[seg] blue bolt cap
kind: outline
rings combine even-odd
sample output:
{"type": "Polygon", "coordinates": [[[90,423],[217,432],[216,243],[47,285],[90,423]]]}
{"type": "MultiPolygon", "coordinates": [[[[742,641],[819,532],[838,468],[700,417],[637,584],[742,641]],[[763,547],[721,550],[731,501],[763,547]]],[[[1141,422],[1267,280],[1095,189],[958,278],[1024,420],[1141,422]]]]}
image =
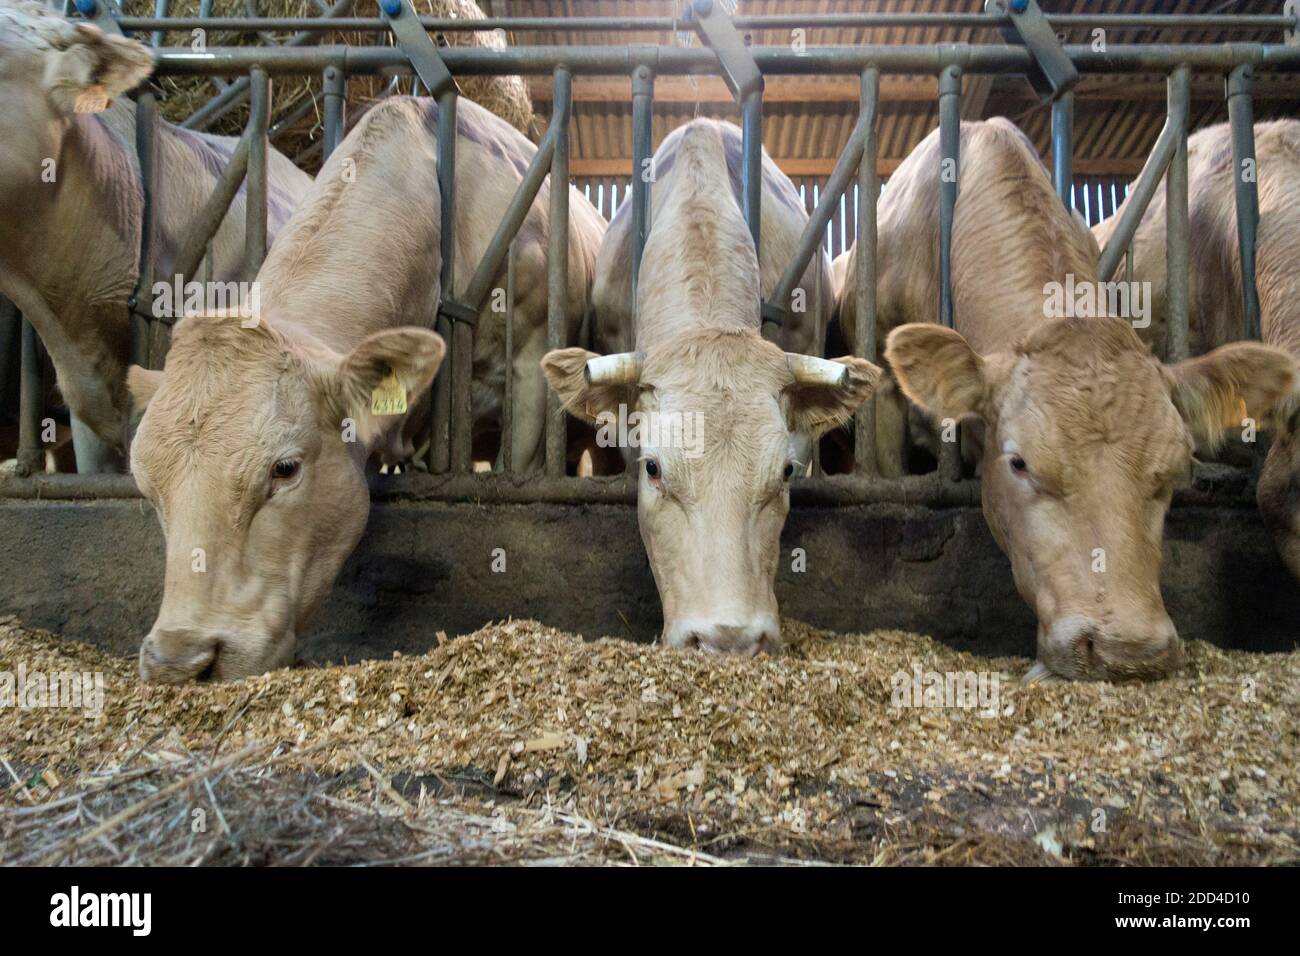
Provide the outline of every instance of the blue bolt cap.
{"type": "Polygon", "coordinates": [[[93,17],[96,11],[96,4],[95,0],[75,0],[76,9],[85,17],[93,17]]]}
{"type": "Polygon", "coordinates": [[[382,7],[386,15],[390,17],[395,17],[401,14],[403,8],[401,0],[382,0],[382,7]]]}
{"type": "Polygon", "coordinates": [[[1028,0],[1010,0],[1008,5],[1011,11],[1017,13],[1022,13],[1026,11],[1028,6],[1028,0]]]}

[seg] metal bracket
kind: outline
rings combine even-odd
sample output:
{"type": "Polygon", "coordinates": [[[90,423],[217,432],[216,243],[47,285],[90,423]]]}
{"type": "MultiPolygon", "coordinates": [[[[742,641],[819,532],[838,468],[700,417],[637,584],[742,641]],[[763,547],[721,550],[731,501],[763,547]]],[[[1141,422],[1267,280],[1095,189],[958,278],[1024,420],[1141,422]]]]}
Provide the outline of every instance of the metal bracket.
{"type": "Polygon", "coordinates": [[[727,12],[719,7],[720,0],[689,0],[682,21],[697,25],[702,40],[717,54],[726,84],[739,103],[749,93],[764,90],[764,79],[751,53],[727,12]]]}
{"type": "Polygon", "coordinates": [[[1031,86],[1043,99],[1055,99],[1075,86],[1080,78],[1078,72],[1064,50],[1058,37],[1035,0],[985,0],[986,13],[1005,15],[1011,19],[1012,28],[1000,30],[1008,42],[1019,42],[1026,46],[1036,65],[1027,76],[1031,86]]]}
{"type": "Polygon", "coordinates": [[[420,80],[430,95],[436,97],[443,93],[454,89],[459,94],[459,88],[438,52],[436,45],[421,23],[418,15],[412,6],[410,0],[381,0],[380,13],[389,26],[398,44],[406,55],[420,80]]]}
{"type": "Polygon", "coordinates": [[[1283,9],[1283,15],[1292,19],[1295,25],[1292,29],[1284,30],[1284,40],[1289,45],[1300,45],[1300,0],[1286,0],[1283,9]]]}
{"type": "Polygon", "coordinates": [[[472,326],[477,324],[478,313],[469,306],[449,298],[444,297],[438,304],[438,316],[454,322],[464,322],[472,326]]]}

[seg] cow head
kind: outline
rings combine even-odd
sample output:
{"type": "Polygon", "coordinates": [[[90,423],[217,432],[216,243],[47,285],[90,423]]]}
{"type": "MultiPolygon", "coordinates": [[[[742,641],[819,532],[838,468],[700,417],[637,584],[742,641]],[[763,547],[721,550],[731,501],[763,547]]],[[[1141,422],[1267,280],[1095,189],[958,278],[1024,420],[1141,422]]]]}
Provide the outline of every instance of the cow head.
{"type": "Polygon", "coordinates": [[[371,394],[394,376],[410,402],[427,388],[443,357],[444,344],[436,334],[419,328],[396,328],[370,334],[346,354],[292,344],[264,322],[247,329],[236,317],[203,314],[180,321],[162,373],[132,367],[128,379],[135,401],[146,409],[131,448],[132,471],[141,490],[154,505],[167,542],[164,594],[160,612],[139,653],[143,678],[173,683],[196,677],[236,678],[290,662],[296,637],[324,598],[363,530],[369,508],[364,462],[394,417],[372,415],[371,394]]]}
{"type": "Polygon", "coordinates": [[[57,161],[61,154],[61,138],[69,121],[78,113],[98,112],[146,79],[152,70],[152,56],[142,43],[107,34],[92,24],[71,22],[45,9],[38,3],[0,0],[0,103],[0,140],[6,145],[0,152],[0,182],[17,191],[41,182],[48,162],[57,161]]]}
{"type": "Polygon", "coordinates": [[[1106,318],[1057,320],[1045,324],[1010,351],[980,356],[955,331],[928,324],[905,325],[890,333],[886,356],[907,396],[934,415],[956,418],[973,413],[986,422],[982,484],[983,510],[993,534],[1010,559],[1018,590],[1038,615],[1038,664],[1032,673],[1079,679],[1118,679],[1161,676],[1181,662],[1180,639],[1162,603],[1159,581],[1163,524],[1175,484],[1189,472],[1194,441],[1219,442],[1226,427],[1240,427],[1244,404],[1251,414],[1264,416],[1286,395],[1294,377],[1293,361],[1277,349],[1257,344],[1235,343],[1198,358],[1167,367],[1151,356],[1125,321],[1106,318]]]}
{"type": "Polygon", "coordinates": [[[572,412],[608,431],[628,422],[626,436],[639,458],[638,516],[641,533],[663,604],[665,644],[744,654],[780,649],[781,639],[774,585],[781,531],[789,509],[789,480],[807,469],[813,440],[832,427],[844,423],[870,394],[881,371],[865,359],[847,358],[832,361],[785,353],[750,328],[700,331],[674,337],[646,351],[602,357],[577,347],[547,353],[542,363],[549,383],[572,412]]]}

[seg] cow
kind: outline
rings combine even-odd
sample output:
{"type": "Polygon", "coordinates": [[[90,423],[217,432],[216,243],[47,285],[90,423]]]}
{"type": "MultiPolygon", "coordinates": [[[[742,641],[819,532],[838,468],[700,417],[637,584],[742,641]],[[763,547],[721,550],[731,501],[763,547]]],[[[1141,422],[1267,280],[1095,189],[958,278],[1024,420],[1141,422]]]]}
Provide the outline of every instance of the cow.
{"type": "MultiPolygon", "coordinates": [[[[0,0],[0,143],[0,289],[32,323],[52,358],[61,392],[72,414],[99,442],[78,442],[83,447],[102,443],[98,460],[78,462],[83,470],[121,470],[131,420],[125,376],[131,347],[127,302],[139,279],[143,191],[136,147],[136,112],[133,102],[119,98],[149,77],[153,58],[142,43],[103,33],[92,24],[71,22],[33,2],[0,0]]],[[[157,135],[155,275],[170,282],[174,259],[188,224],[206,201],[237,143],[231,138],[197,133],[159,121],[157,135]]],[[[311,179],[277,151],[268,151],[268,236],[274,238],[310,185],[311,179]]],[[[239,278],[244,259],[245,195],[242,189],[213,239],[211,279],[221,283],[239,278]]]]}
{"type": "MultiPolygon", "coordinates": [[[[630,337],[634,350],[604,356],[578,347],[549,352],[543,362],[549,384],[572,413],[590,423],[637,415],[637,481],[638,522],[663,607],[663,642],[670,646],[746,655],[781,649],[781,634],[774,585],[781,531],[789,509],[789,480],[806,469],[814,439],[845,421],[870,394],[880,370],[865,360],[845,357],[834,362],[776,346],[760,334],[760,296],[786,262],[769,250],[781,231],[796,237],[805,215],[791,187],[788,196],[765,156],[762,267],[738,200],[739,133],[733,125],[696,119],[665,139],[655,154],[650,229],[639,277],[634,320],[628,315],[625,278],[626,262],[626,230],[616,218],[601,250],[596,278],[597,321],[607,342],[630,337]],[[610,327],[613,313],[630,328],[610,327]]],[[[785,334],[806,349],[817,345],[809,311],[794,314],[785,334]]]]}
{"type": "MultiPolygon", "coordinates": [[[[1200,354],[1245,336],[1235,200],[1235,179],[1230,127],[1223,123],[1197,132],[1188,139],[1189,237],[1188,341],[1190,354],[1200,354]]],[[[1256,276],[1262,340],[1300,360],[1300,269],[1300,120],[1282,119],[1255,125],[1255,167],[1242,172],[1256,175],[1259,209],[1256,261],[1256,276]]],[[[1257,500],[1263,520],[1290,572],[1300,579],[1300,395],[1293,394],[1269,423],[1237,421],[1237,434],[1253,439],[1256,428],[1271,424],[1273,435],[1257,486],[1257,500]]],[[[1151,284],[1151,323],[1140,332],[1158,351],[1164,348],[1167,330],[1165,191],[1162,182],[1140,224],[1133,241],[1133,282],[1151,284]]],[[[1109,241],[1128,200],[1114,215],[1093,229],[1101,242],[1109,241]]],[[[1233,441],[1239,452],[1249,448],[1233,441]]]]}
{"type": "MultiPolygon", "coordinates": [[[[993,536],[1010,560],[1017,589],[1037,615],[1037,661],[1025,678],[1031,682],[1052,678],[1118,680],[1162,677],[1181,665],[1181,642],[1163,604],[1159,584],[1163,524],[1175,486],[1190,470],[1194,440],[1216,441],[1241,403],[1261,414],[1283,401],[1295,379],[1292,359],[1278,350],[1259,344],[1232,344],[1190,361],[1165,366],[1143,344],[1130,321],[1108,314],[1090,318],[1052,313],[1065,277],[1076,272],[1076,286],[1096,281],[1087,240],[1055,194],[1045,169],[1028,141],[1005,120],[963,125],[961,183],[954,227],[955,330],[931,323],[908,323],[889,331],[885,358],[904,395],[931,415],[956,419],[976,415],[983,425],[981,493],[984,514],[993,536]]],[[[913,197],[911,210],[895,205],[892,214],[919,220],[918,233],[934,236],[933,164],[912,167],[923,179],[895,176],[885,193],[913,197]]],[[[890,253],[912,259],[924,271],[932,239],[890,253]]],[[[931,316],[935,300],[922,287],[908,293],[931,316]]],[[[894,287],[882,280],[883,301],[894,302],[894,287]]]]}
{"type": "MultiPolygon", "coordinates": [[[[162,682],[240,677],[283,665],[365,528],[369,502],[365,468],[372,453],[410,454],[408,425],[444,356],[445,342],[431,330],[440,297],[441,196],[437,179],[437,102],[429,98],[392,97],[372,107],[333,153],[258,273],[262,307],[254,322],[213,313],[187,317],[178,324],[163,372],[130,369],[131,392],[144,411],[131,451],[132,473],[157,512],[167,544],[164,595],[156,622],[143,641],[138,662],[143,679],[162,682]]],[[[456,288],[465,288],[521,181],[536,148],[506,122],[466,100],[457,109],[456,288]]],[[[546,386],[538,366],[546,338],[549,183],[544,185],[519,232],[517,260],[515,425],[520,463],[528,462],[539,444],[546,386]]],[[[575,337],[584,316],[603,219],[572,190],[566,330],[575,337]]],[[[499,414],[504,376],[504,317],[488,299],[474,324],[474,403],[476,415],[499,414]]]]}

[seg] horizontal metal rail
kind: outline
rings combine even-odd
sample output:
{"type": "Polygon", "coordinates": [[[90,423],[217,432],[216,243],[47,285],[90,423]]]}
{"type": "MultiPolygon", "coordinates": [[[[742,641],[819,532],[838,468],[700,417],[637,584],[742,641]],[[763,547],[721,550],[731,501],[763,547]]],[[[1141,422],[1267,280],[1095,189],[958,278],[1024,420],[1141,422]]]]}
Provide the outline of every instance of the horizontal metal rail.
{"type": "MultiPolygon", "coordinates": [[[[1010,16],[979,13],[846,13],[842,14],[791,14],[738,16],[731,19],[739,30],[941,27],[997,30],[1011,26],[1010,16]]],[[[690,26],[690,20],[659,16],[617,17],[493,17],[475,20],[421,16],[420,21],[426,30],[440,32],[487,32],[498,30],[521,32],[675,32],[690,26]]],[[[1295,30],[1296,19],[1283,15],[1223,14],[1049,14],[1045,17],[1052,26],[1063,29],[1096,27],[1118,30],[1178,29],[1249,30],[1295,30]]],[[[158,17],[124,16],[117,19],[123,30],[175,32],[196,29],[244,33],[313,30],[317,31],[384,32],[388,29],[382,18],[354,17],[341,19],[334,25],[315,23],[314,18],[276,17],[158,17]]]]}

